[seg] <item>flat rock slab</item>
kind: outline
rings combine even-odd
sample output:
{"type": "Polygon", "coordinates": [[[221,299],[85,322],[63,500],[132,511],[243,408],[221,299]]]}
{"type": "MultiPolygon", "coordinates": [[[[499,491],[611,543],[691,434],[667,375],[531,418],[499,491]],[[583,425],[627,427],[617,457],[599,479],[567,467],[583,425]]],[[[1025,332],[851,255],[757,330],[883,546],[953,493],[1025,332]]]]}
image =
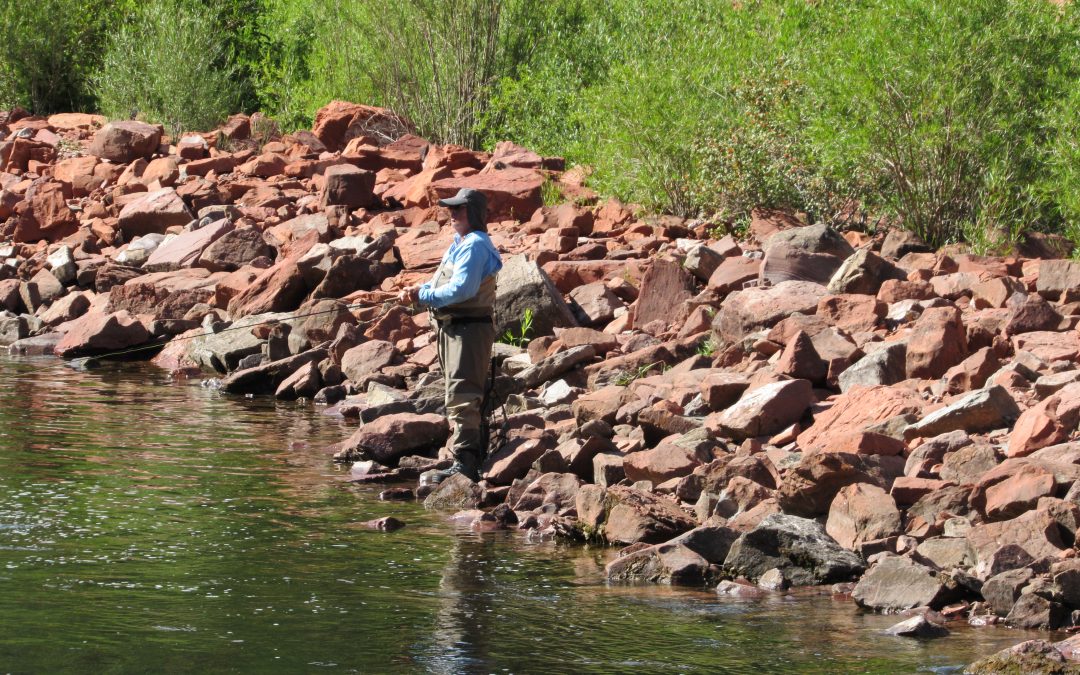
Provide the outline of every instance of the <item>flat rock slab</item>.
{"type": "Polygon", "coordinates": [[[852,593],[854,600],[861,606],[885,612],[892,612],[924,606],[940,608],[948,598],[944,582],[930,568],[906,558],[892,556],[879,561],[861,578],[852,593]]]}
{"type": "Polygon", "coordinates": [[[714,420],[706,423],[717,428],[719,432],[735,440],[778,433],[800,419],[813,401],[812,385],[809,381],[800,379],[770,383],[744,393],[738,401],[716,416],[714,420]]]}

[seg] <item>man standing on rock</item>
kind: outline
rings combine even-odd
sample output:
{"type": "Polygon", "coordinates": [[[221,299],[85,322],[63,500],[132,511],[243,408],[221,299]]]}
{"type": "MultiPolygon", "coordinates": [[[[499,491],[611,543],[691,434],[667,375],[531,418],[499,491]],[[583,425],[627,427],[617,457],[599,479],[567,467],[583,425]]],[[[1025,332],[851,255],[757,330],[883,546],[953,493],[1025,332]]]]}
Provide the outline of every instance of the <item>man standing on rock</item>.
{"type": "Polygon", "coordinates": [[[495,336],[493,313],[496,293],[496,274],[503,267],[500,256],[487,234],[486,195],[476,190],[463,188],[452,198],[439,200],[438,205],[448,207],[455,236],[430,282],[405,288],[399,293],[399,303],[427,306],[436,326],[438,359],[444,375],[446,415],[453,426],[451,445],[454,462],[450,469],[427,471],[421,477],[421,484],[438,484],[453,474],[462,473],[474,481],[478,481],[484,441],[481,437],[482,404],[495,336]]]}

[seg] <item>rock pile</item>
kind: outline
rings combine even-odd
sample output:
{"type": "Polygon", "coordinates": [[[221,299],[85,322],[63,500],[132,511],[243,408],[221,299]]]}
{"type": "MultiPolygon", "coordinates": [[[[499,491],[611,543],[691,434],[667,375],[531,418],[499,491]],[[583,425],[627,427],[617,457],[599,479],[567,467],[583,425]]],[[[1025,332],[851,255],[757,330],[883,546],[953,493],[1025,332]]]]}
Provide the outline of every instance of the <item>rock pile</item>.
{"type": "MultiPolygon", "coordinates": [[[[610,579],[696,584],[738,578],[721,586],[724,594],[843,582],[859,605],[880,611],[936,611],[1010,626],[1059,628],[1080,620],[1080,263],[1053,258],[1052,239],[1030,241],[1024,257],[977,257],[958,248],[933,252],[907,232],[882,237],[806,225],[794,217],[760,211],[746,241],[715,237],[706,224],[669,216],[649,216],[583,187],[584,172],[506,142],[489,153],[431,144],[391,111],[335,101],[319,112],[313,131],[269,136],[263,119],[234,116],[223,128],[169,140],[160,127],[86,115],[0,115],[0,341],[17,354],[55,353],[66,358],[168,342],[153,361],[178,375],[217,371],[227,392],[310,398],[357,421],[357,432],[331,449],[336,459],[353,463],[353,481],[393,483],[445,462],[442,385],[428,319],[390,302],[400,287],[427,279],[448,243],[438,199],[469,186],[486,192],[492,208],[490,234],[507,262],[499,280],[496,324],[519,339],[526,309],[534,317],[527,337],[496,346],[499,439],[483,467],[483,481],[449,480],[426,498],[427,505],[462,510],[477,528],[519,527],[533,536],[585,538],[626,546],[608,568],[610,579]],[[552,206],[542,200],[554,185],[567,200],[552,206]]],[[[925,619],[899,634],[933,634],[925,619]]]]}

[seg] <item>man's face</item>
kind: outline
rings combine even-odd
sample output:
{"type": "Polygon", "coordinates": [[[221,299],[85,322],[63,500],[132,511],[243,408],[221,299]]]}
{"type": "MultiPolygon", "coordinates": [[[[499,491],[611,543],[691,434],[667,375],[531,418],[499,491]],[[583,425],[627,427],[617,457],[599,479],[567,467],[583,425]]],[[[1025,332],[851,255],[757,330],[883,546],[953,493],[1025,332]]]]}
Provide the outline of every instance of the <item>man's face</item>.
{"type": "Polygon", "coordinates": [[[459,206],[449,207],[449,211],[451,218],[451,223],[455,231],[459,236],[463,236],[471,230],[468,220],[467,213],[467,207],[463,205],[459,206]]]}

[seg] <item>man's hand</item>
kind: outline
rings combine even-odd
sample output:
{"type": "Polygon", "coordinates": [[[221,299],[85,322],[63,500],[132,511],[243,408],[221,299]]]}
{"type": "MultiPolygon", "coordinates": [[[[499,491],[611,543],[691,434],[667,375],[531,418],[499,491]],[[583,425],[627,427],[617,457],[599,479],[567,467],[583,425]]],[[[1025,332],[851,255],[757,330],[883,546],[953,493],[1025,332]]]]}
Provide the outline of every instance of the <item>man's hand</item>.
{"type": "Polygon", "coordinates": [[[408,306],[417,304],[419,300],[419,284],[406,287],[399,292],[397,299],[399,303],[408,306]]]}

